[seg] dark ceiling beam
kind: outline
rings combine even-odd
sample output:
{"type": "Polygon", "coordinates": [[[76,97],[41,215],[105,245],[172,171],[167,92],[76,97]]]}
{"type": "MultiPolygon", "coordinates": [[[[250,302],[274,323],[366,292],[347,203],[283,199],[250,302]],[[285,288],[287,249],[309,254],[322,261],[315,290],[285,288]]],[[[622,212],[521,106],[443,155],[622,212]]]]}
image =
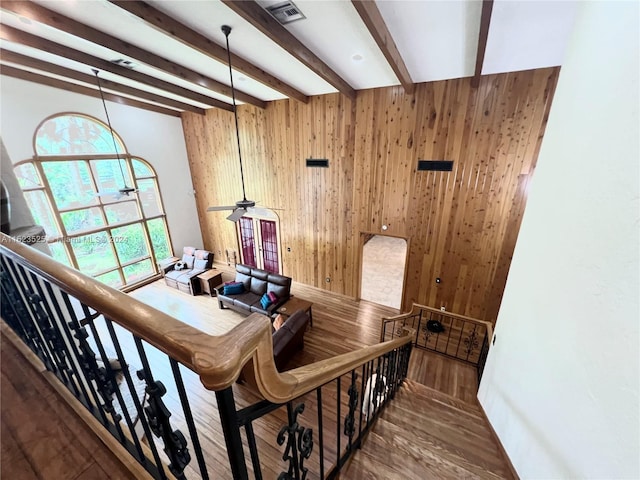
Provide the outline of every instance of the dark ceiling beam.
{"type": "MultiPolygon", "coordinates": [[[[84,73],[37,59],[4,49],[1,58],[2,62],[7,62],[39,70],[67,78],[76,80],[91,84],[96,84],[96,80],[94,75],[84,73]]],[[[101,78],[101,83],[104,88],[150,101],[163,104],[177,109],[189,111],[203,115],[205,114],[205,110],[201,108],[169,98],[158,95],[142,90],[101,78]]]]}
{"type": "MultiPolygon", "coordinates": [[[[7,65],[1,65],[0,70],[0,74],[8,76],[75,93],[81,94],[93,97],[100,98],[100,94],[98,90],[88,87],[23,70],[7,65]]],[[[180,117],[180,112],[178,111],[128,98],[106,92],[104,92],[104,99],[121,104],[139,108],[159,113],[176,117],[180,117]]]]}
{"type": "Polygon", "coordinates": [[[7,41],[27,46],[56,55],[102,70],[157,88],[200,103],[229,111],[233,111],[232,105],[156,78],[115,64],[111,62],[53,42],[6,25],[0,25],[0,38],[7,41]]]}
{"type": "Polygon", "coordinates": [[[356,92],[351,86],[303,44],[258,4],[252,0],[241,1],[227,0],[221,0],[224,4],[251,24],[269,38],[342,93],[352,99],[356,98],[356,92]]]}
{"type": "MultiPolygon", "coordinates": [[[[208,38],[142,1],[130,1],[108,0],[112,3],[143,20],[160,31],[169,36],[213,59],[227,64],[227,53],[225,48],[215,43],[208,38]]],[[[310,98],[303,93],[270,74],[241,57],[232,54],[232,64],[234,69],[263,84],[291,98],[307,104],[310,98]]]]}
{"type": "Polygon", "coordinates": [[[476,59],[475,72],[471,82],[471,86],[476,89],[479,85],[484,61],[492,11],[494,0],[483,0],[480,24],[480,29],[477,54],[476,59]]]}
{"type": "Polygon", "coordinates": [[[370,0],[352,0],[352,3],[360,17],[364,23],[402,85],[407,94],[413,94],[415,85],[398,49],[375,2],[370,0]]]}
{"type": "MultiPolygon", "coordinates": [[[[131,44],[50,10],[32,2],[24,1],[2,0],[1,7],[2,9],[75,36],[82,39],[109,49],[187,81],[228,97],[231,97],[231,88],[225,84],[131,44]]],[[[246,93],[236,90],[236,98],[240,101],[254,105],[260,108],[265,108],[265,102],[246,93]]]]}

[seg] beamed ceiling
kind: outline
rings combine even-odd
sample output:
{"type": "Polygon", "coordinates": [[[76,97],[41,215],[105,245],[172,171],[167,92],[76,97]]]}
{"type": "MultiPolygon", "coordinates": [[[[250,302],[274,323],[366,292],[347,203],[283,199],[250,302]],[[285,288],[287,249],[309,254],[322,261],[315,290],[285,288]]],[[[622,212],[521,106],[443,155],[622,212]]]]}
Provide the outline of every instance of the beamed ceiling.
{"type": "Polygon", "coordinates": [[[225,24],[232,27],[230,38],[237,102],[264,107],[268,101],[287,98],[306,103],[309,96],[338,92],[354,98],[357,90],[398,85],[411,94],[416,83],[472,76],[475,85],[482,75],[562,65],[578,2],[536,1],[502,1],[296,0],[295,5],[305,18],[282,25],[264,8],[284,3],[280,0],[241,1],[189,0],[119,1],[91,0],[17,1],[1,0],[1,74],[97,97],[94,69],[99,69],[107,99],[172,115],[186,110],[203,114],[207,108],[232,109],[225,39],[220,27],[225,24]]]}

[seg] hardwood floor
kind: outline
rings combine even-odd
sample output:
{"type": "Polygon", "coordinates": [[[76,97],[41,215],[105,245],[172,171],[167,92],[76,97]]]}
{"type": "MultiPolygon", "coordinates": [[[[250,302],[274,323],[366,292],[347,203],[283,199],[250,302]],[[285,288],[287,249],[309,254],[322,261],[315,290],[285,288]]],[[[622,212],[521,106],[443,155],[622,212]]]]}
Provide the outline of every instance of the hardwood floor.
{"type": "Polygon", "coordinates": [[[123,480],[136,478],[102,443],[90,429],[74,412],[43,377],[2,334],[1,347],[1,389],[2,393],[0,478],[11,480],[29,480],[33,479],[72,480],[106,479],[123,480]]]}
{"type": "MultiPolygon", "coordinates": [[[[365,445],[373,439],[371,449],[357,452],[350,468],[341,478],[357,479],[361,478],[420,479],[429,477],[450,478],[459,473],[467,477],[488,478],[507,477],[505,464],[498,453],[486,421],[477,416],[475,368],[436,354],[413,350],[409,377],[444,391],[440,393],[411,381],[403,387],[398,397],[402,402],[395,406],[396,399],[371,431],[365,445]],[[391,476],[382,476],[393,464],[385,458],[386,468],[379,467],[375,461],[367,468],[366,455],[380,456],[379,449],[391,447],[413,457],[418,449],[431,449],[425,456],[406,471],[397,471],[391,476]],[[460,431],[477,432],[473,436],[460,440],[460,431]],[[442,451],[447,453],[446,461],[435,461],[442,451]],[[418,431],[425,435],[426,440],[416,441],[418,431]],[[429,475],[440,468],[440,475],[429,475]],[[382,442],[395,442],[386,446],[382,442]]],[[[297,283],[291,290],[294,294],[313,302],[314,325],[306,332],[304,349],[293,357],[287,368],[292,368],[327,358],[378,342],[381,317],[397,314],[396,310],[364,301],[359,302],[297,283]]],[[[243,320],[243,316],[229,310],[219,310],[216,299],[206,296],[194,297],[166,286],[162,279],[132,292],[132,296],[210,334],[221,334],[243,320]]],[[[204,389],[197,375],[185,368],[180,368],[208,470],[211,478],[231,478],[214,392],[204,389]]],[[[283,469],[282,450],[275,441],[281,427],[287,423],[285,408],[281,408],[254,422],[253,426],[260,454],[263,478],[276,478],[283,469]]],[[[327,471],[338,457],[335,447],[338,429],[336,425],[338,403],[343,417],[348,408],[348,378],[342,378],[339,403],[335,381],[323,391],[323,416],[325,443],[324,467],[327,471]]],[[[172,428],[189,433],[167,356],[149,345],[144,346],[156,380],[162,381],[168,390],[163,400],[170,411],[172,428]]],[[[314,392],[304,397],[305,411],[300,417],[300,424],[314,428],[314,441],[317,434],[317,399],[314,392]]],[[[116,328],[117,336],[128,362],[135,367],[141,364],[132,336],[120,328],[116,328]]],[[[233,386],[237,409],[254,404],[260,399],[247,387],[237,384],[233,386]]],[[[318,478],[319,460],[316,448],[308,462],[310,479],[318,478]]],[[[194,455],[185,472],[187,478],[200,478],[194,455]]],[[[13,407],[14,399],[6,402],[3,396],[3,417],[13,407]]],[[[232,273],[223,267],[217,267],[223,269],[223,280],[232,279],[232,273]]],[[[102,338],[106,333],[106,327],[95,321],[102,338]]],[[[252,470],[244,433],[246,463],[252,470]]],[[[348,439],[340,434],[342,447],[348,439]]]]}

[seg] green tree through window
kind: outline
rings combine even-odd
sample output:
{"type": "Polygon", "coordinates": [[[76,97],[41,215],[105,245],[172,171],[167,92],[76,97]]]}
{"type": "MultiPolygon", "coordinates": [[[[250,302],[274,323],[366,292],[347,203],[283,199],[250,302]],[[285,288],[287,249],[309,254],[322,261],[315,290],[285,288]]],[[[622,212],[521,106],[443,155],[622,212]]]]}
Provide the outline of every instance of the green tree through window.
{"type": "Polygon", "coordinates": [[[114,132],[117,155],[109,128],[97,119],[85,115],[72,113],[55,115],[44,120],[37,129],[34,136],[35,154],[33,158],[19,162],[14,169],[36,222],[45,228],[50,249],[54,258],[116,288],[138,282],[157,273],[157,262],[172,255],[164,209],[155,172],[148,162],[129,154],[121,138],[114,132]],[[138,192],[121,196],[117,191],[125,185],[135,187],[138,192]]]}

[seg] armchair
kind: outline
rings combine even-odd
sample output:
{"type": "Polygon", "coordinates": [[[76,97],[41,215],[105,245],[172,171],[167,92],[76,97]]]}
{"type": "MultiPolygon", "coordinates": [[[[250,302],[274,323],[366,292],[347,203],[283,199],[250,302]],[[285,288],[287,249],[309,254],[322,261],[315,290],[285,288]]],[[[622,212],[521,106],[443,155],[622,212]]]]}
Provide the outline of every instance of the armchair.
{"type": "Polygon", "coordinates": [[[193,247],[184,247],[183,251],[183,255],[180,261],[173,262],[163,267],[165,282],[167,285],[185,292],[195,295],[200,292],[200,284],[195,277],[212,268],[214,254],[208,251],[197,249],[193,247]]]}

